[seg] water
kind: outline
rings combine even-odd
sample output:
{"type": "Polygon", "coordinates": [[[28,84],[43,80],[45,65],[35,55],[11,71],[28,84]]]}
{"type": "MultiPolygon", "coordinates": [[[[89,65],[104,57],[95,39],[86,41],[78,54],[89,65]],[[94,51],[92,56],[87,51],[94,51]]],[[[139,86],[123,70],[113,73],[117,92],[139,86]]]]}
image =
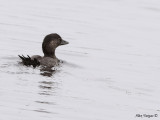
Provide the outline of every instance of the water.
{"type": "MultiPolygon", "coordinates": [[[[160,59],[159,49],[160,44],[159,39],[160,23],[159,25],[160,15],[160,11],[159,7],[160,3],[158,0],[96,0],[60,0],[56,1],[50,0],[41,0],[37,1],[29,0],[26,1],[22,0],[0,0],[0,59],[0,120],[54,120],[107,120],[126,120],[139,119],[136,114],[158,115],[158,117],[152,117],[149,119],[159,119],[160,115],[160,106],[159,96],[160,89],[159,85],[160,59]],[[19,64],[20,60],[17,55],[19,54],[30,55],[38,54],[43,56],[41,48],[42,41],[45,35],[56,32],[61,35],[63,39],[70,41],[69,45],[59,47],[56,52],[57,57],[64,62],[53,71],[51,76],[46,75],[38,68],[26,67],[19,64]]],[[[148,117],[143,117],[143,119],[148,119],[148,117]]]]}

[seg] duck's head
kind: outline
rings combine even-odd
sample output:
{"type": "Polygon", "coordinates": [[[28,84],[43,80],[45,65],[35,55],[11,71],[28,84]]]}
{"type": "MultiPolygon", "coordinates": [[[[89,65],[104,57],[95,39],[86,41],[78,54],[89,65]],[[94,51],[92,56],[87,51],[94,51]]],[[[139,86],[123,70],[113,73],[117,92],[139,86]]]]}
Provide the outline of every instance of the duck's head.
{"type": "Polygon", "coordinates": [[[66,41],[61,38],[58,34],[54,33],[51,34],[47,35],[46,35],[43,41],[42,46],[43,52],[45,56],[53,56],[55,54],[55,50],[58,46],[63,45],[69,44],[70,43],[66,41]]]}

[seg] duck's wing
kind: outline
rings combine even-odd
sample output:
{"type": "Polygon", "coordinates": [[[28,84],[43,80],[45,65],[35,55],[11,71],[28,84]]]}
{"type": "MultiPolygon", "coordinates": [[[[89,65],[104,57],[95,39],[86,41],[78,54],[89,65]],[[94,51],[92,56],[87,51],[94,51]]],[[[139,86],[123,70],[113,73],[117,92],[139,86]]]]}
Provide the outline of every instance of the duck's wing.
{"type": "Polygon", "coordinates": [[[30,59],[32,58],[28,55],[26,56],[28,57],[26,57],[22,55],[17,55],[22,59],[22,63],[26,66],[33,66],[34,68],[40,65],[40,63],[37,59],[33,58],[35,59],[30,59]]]}

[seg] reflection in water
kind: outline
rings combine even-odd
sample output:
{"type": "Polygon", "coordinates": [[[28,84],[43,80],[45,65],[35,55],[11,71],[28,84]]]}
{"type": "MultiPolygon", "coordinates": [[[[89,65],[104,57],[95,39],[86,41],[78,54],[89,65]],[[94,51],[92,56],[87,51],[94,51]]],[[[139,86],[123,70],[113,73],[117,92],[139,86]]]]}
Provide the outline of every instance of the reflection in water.
{"type": "Polygon", "coordinates": [[[53,88],[49,86],[45,86],[42,85],[38,86],[42,89],[51,89],[53,88]]]}
{"type": "Polygon", "coordinates": [[[56,72],[55,68],[54,70],[50,67],[43,67],[40,69],[41,73],[40,74],[44,76],[46,76],[50,77],[56,72]]]}
{"type": "Polygon", "coordinates": [[[54,92],[55,94],[56,83],[51,81],[40,81],[42,82],[38,82],[40,83],[39,87],[41,91],[40,92],[39,94],[42,95],[53,95],[54,92]]]}
{"type": "Polygon", "coordinates": [[[52,101],[50,100],[52,99],[46,99],[47,96],[47,98],[49,97],[53,98],[53,96],[56,92],[57,87],[57,83],[52,81],[54,80],[53,79],[47,78],[42,81],[38,82],[40,84],[38,85],[39,89],[38,96],[39,94],[41,99],[39,99],[35,100],[35,103],[38,104],[39,107],[34,110],[33,111],[41,113],[53,114],[57,114],[52,112],[47,108],[49,108],[53,105],[56,105],[56,103],[52,101]],[[43,107],[40,107],[41,106],[43,107]]]}
{"type": "Polygon", "coordinates": [[[44,109],[40,109],[36,110],[33,110],[37,112],[47,113],[51,114],[52,112],[47,111],[44,109]]]}
{"type": "Polygon", "coordinates": [[[37,103],[50,105],[55,105],[55,103],[53,102],[39,101],[34,101],[37,103]]]}

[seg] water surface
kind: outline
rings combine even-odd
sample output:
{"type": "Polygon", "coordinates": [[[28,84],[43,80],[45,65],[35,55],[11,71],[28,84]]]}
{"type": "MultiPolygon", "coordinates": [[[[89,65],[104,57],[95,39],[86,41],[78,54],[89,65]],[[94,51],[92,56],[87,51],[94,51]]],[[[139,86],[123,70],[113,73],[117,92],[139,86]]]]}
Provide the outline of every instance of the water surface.
{"type": "MultiPolygon", "coordinates": [[[[156,0],[101,0],[60,0],[56,1],[50,0],[41,0],[37,1],[29,0],[16,0],[12,1],[8,0],[0,0],[0,59],[0,120],[7,120],[58,120],[127,120],[138,119],[135,114],[159,114],[160,108],[159,94],[160,90],[159,84],[160,62],[159,46],[160,46],[159,38],[160,24],[159,25],[160,16],[160,12],[159,8],[160,2],[156,0]],[[38,54],[43,55],[41,48],[42,40],[46,34],[55,33],[61,34],[62,38],[70,42],[69,45],[59,47],[56,52],[57,57],[64,62],[59,67],[53,68],[52,75],[46,75],[38,68],[26,67],[19,64],[20,60],[17,55],[19,54],[30,55],[38,54]]],[[[160,119],[155,117],[149,119],[160,119]]]]}

